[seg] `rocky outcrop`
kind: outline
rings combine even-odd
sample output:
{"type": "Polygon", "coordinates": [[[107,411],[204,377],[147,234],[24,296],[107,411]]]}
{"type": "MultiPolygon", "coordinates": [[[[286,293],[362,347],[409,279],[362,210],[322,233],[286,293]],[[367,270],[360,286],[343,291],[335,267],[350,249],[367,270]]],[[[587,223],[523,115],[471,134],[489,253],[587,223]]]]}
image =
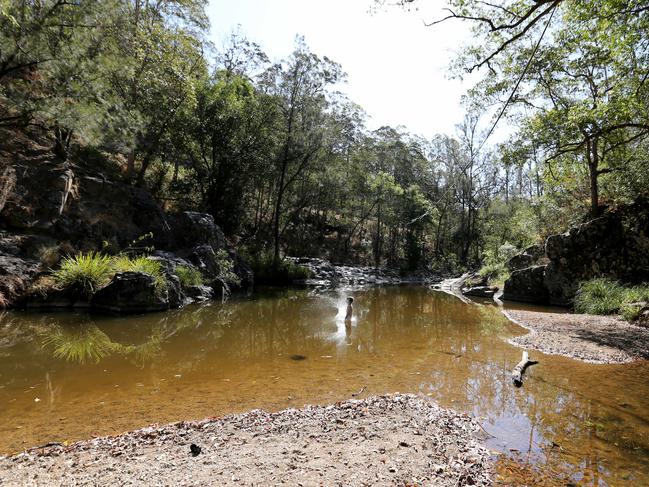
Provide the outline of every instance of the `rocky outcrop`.
{"type": "Polygon", "coordinates": [[[629,283],[639,283],[649,281],[649,202],[643,200],[631,205],[608,212],[602,216],[578,226],[563,234],[549,237],[546,243],[546,254],[550,261],[546,269],[545,282],[552,304],[567,305],[571,303],[580,282],[597,277],[603,276],[629,283]]]}
{"type": "Polygon", "coordinates": [[[542,304],[546,304],[549,298],[549,294],[544,282],[545,272],[545,266],[535,266],[518,270],[511,273],[510,278],[506,280],[504,287],[503,299],[507,300],[524,302],[542,304]]]}
{"type": "Polygon", "coordinates": [[[311,278],[296,281],[295,284],[311,286],[367,285],[383,285],[432,282],[441,280],[441,276],[423,271],[403,276],[395,269],[380,268],[361,266],[335,265],[325,259],[306,257],[287,257],[288,260],[309,270],[311,274],[311,278]]]}
{"type": "MultiPolygon", "coordinates": [[[[505,285],[504,299],[567,306],[571,305],[580,283],[598,277],[607,277],[631,284],[649,282],[649,201],[640,197],[635,203],[609,210],[602,216],[573,227],[566,233],[550,236],[545,243],[545,255],[535,262],[541,262],[545,259],[547,264],[514,271],[505,285]]],[[[528,257],[522,257],[511,265],[524,264],[528,257]]]]}
{"type": "Polygon", "coordinates": [[[511,272],[527,268],[536,265],[547,263],[541,261],[546,261],[544,249],[541,245],[532,245],[519,254],[512,257],[506,264],[507,269],[511,272]]]}
{"type": "Polygon", "coordinates": [[[157,311],[170,308],[166,286],[156,285],[155,279],[149,274],[138,272],[124,272],[116,274],[109,284],[96,292],[91,301],[91,306],[97,310],[123,313],[157,311]]]}
{"type": "Polygon", "coordinates": [[[36,140],[16,141],[10,151],[0,146],[0,306],[65,307],[89,307],[122,312],[154,310],[181,306],[194,300],[203,300],[214,295],[221,296],[224,288],[229,291],[227,284],[219,280],[218,251],[225,251],[234,262],[234,270],[241,282],[240,289],[252,286],[253,276],[249,266],[228,244],[223,233],[210,214],[189,211],[171,215],[166,214],[150,192],[119,181],[119,175],[114,174],[112,180],[99,172],[100,163],[86,165],[79,155],[64,163],[53,155],[50,147],[38,145],[36,140]],[[152,295],[149,276],[125,274],[116,276],[105,288],[98,291],[90,304],[84,296],[74,296],[74,290],[49,289],[46,296],[42,288],[34,292],[35,281],[47,275],[64,255],[81,251],[98,250],[109,254],[119,252],[126,248],[132,253],[148,254],[154,249],[153,257],[161,262],[165,271],[166,290],[152,295]],[[174,271],[177,265],[200,269],[208,288],[184,289],[174,271]]]}

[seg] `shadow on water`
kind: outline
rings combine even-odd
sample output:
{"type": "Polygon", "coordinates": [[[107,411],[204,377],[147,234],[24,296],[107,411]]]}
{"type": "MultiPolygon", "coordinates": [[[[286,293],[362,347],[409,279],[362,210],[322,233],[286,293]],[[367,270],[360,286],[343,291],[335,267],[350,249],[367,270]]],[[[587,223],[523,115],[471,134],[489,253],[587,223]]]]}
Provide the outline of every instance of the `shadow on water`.
{"type": "Polygon", "coordinates": [[[353,321],[344,321],[347,294],[339,290],[317,295],[307,290],[270,291],[255,297],[160,314],[122,317],[104,317],[79,314],[52,314],[4,313],[0,321],[0,405],[0,452],[11,452],[37,444],[112,434],[152,423],[227,414],[252,408],[278,409],[312,403],[328,403],[356,396],[400,391],[425,394],[441,404],[479,417],[489,437],[486,444],[495,450],[584,485],[649,485],[649,367],[643,362],[622,366],[599,366],[533,352],[539,364],[529,369],[523,389],[512,387],[510,371],[520,358],[520,351],[504,340],[525,331],[506,320],[495,306],[466,304],[451,296],[416,286],[353,291],[355,313],[353,321]]]}

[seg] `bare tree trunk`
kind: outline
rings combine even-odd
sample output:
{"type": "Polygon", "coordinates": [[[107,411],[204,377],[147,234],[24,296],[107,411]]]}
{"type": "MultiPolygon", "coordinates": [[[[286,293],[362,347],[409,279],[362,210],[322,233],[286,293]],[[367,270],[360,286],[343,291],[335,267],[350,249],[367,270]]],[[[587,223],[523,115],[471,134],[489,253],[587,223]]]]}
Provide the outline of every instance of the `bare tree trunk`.
{"type": "Polygon", "coordinates": [[[280,216],[284,190],[284,184],[288,160],[286,155],[283,162],[277,192],[276,202],[274,211],[273,228],[274,249],[273,260],[273,264],[276,269],[279,265],[280,259],[280,216]]]}
{"type": "Polygon", "coordinates": [[[593,217],[597,217],[599,213],[599,197],[598,178],[599,174],[598,167],[599,163],[598,146],[598,142],[597,138],[593,139],[587,138],[586,141],[587,159],[589,168],[590,186],[591,212],[593,217]]]}

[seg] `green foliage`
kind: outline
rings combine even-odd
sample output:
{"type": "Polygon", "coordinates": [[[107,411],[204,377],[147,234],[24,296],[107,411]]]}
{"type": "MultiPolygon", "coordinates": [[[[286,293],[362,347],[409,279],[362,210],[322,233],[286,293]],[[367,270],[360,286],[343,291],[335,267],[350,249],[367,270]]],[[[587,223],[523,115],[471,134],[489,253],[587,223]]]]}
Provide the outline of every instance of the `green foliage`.
{"type": "Polygon", "coordinates": [[[80,289],[87,297],[91,297],[99,288],[108,283],[111,277],[114,273],[113,263],[111,257],[94,252],[79,254],[73,257],[65,257],[59,269],[55,270],[52,274],[56,284],[64,288],[76,287],[80,289]]]}
{"type": "Polygon", "coordinates": [[[234,262],[230,257],[227,251],[221,249],[216,252],[216,259],[218,270],[218,278],[229,284],[233,284],[237,285],[240,284],[240,279],[234,271],[234,262]]]}
{"type": "Polygon", "coordinates": [[[258,284],[267,285],[284,285],[293,283],[300,280],[308,279],[312,277],[312,273],[306,268],[287,260],[282,260],[278,265],[274,262],[273,255],[268,252],[261,252],[249,260],[250,264],[255,276],[255,280],[258,284]]]}
{"type": "Polygon", "coordinates": [[[155,286],[157,291],[160,292],[166,288],[166,280],[160,262],[148,258],[144,256],[130,257],[126,255],[119,255],[112,259],[113,272],[139,272],[151,275],[155,280],[155,286]]]}
{"type": "Polygon", "coordinates": [[[485,277],[490,281],[497,283],[502,283],[509,278],[509,272],[505,264],[510,259],[520,251],[517,248],[509,243],[505,243],[498,248],[495,252],[489,248],[486,252],[485,250],[484,263],[478,273],[480,276],[485,277]]]}
{"type": "Polygon", "coordinates": [[[154,277],[156,290],[160,292],[166,288],[166,280],[160,263],[142,256],[136,257],[131,257],[124,255],[113,257],[94,252],[81,253],[73,257],[65,257],[59,269],[52,272],[52,276],[59,287],[66,288],[78,287],[88,299],[101,287],[107,284],[116,272],[139,272],[146,273],[154,277]]]}
{"type": "Polygon", "coordinates": [[[184,288],[192,286],[196,286],[203,285],[204,281],[201,272],[197,269],[193,267],[181,265],[177,265],[174,271],[180,281],[182,287],[184,288]]]}
{"type": "Polygon", "coordinates": [[[575,298],[575,310],[578,312],[602,315],[607,315],[620,313],[625,319],[632,321],[638,317],[641,310],[641,306],[634,303],[649,302],[649,286],[635,286],[631,287],[623,285],[617,281],[605,278],[598,278],[582,283],[575,298]]]}
{"type": "Polygon", "coordinates": [[[478,272],[479,275],[486,278],[490,281],[497,282],[503,282],[509,277],[509,273],[507,269],[503,263],[492,263],[483,265],[478,272]]]}

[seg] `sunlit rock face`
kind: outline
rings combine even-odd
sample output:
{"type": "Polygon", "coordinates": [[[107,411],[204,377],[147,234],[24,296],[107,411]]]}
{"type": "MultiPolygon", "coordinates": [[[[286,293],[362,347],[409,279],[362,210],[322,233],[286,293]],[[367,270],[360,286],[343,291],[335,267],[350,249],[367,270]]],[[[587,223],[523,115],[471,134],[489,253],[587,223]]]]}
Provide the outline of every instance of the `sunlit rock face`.
{"type": "Polygon", "coordinates": [[[567,305],[571,303],[580,282],[602,276],[609,277],[627,283],[639,283],[649,281],[649,201],[642,199],[631,205],[623,206],[608,212],[600,217],[573,228],[567,233],[549,237],[546,243],[546,252],[550,260],[545,275],[545,283],[550,295],[550,302],[554,304],[567,305]]]}
{"type": "Polygon", "coordinates": [[[596,277],[607,277],[631,284],[649,281],[649,200],[640,199],[634,203],[607,211],[604,215],[572,228],[567,233],[550,236],[546,241],[545,252],[548,261],[547,265],[514,270],[510,279],[505,283],[504,298],[510,300],[570,306],[580,283],[596,277]]]}
{"type": "Polygon", "coordinates": [[[538,304],[546,304],[549,300],[549,294],[544,282],[544,278],[546,266],[534,266],[512,272],[510,277],[505,283],[503,298],[507,300],[533,303],[538,304]]]}

